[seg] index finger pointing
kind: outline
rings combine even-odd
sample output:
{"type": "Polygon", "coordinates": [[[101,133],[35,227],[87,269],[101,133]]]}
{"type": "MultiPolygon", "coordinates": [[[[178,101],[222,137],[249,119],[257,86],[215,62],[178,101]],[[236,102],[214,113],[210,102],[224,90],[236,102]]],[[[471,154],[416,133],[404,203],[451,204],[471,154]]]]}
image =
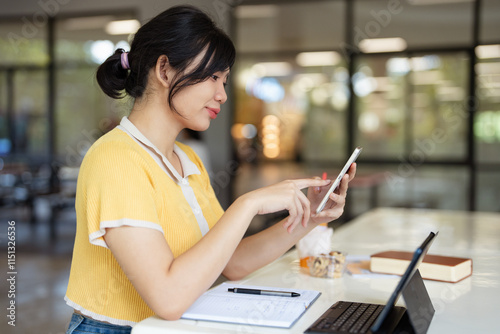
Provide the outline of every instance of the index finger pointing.
{"type": "Polygon", "coordinates": [[[300,189],[301,189],[309,187],[318,187],[327,185],[332,182],[330,181],[332,180],[312,179],[298,179],[294,180],[290,180],[300,189]]]}

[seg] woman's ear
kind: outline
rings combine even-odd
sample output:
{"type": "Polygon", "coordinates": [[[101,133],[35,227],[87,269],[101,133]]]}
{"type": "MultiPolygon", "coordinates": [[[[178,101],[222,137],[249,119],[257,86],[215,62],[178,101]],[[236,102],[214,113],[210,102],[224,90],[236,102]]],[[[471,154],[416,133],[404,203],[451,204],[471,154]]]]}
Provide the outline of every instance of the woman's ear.
{"type": "Polygon", "coordinates": [[[166,55],[162,55],[158,58],[155,69],[155,74],[158,81],[162,86],[168,89],[170,85],[170,83],[172,79],[173,73],[172,69],[169,64],[168,58],[166,55]]]}

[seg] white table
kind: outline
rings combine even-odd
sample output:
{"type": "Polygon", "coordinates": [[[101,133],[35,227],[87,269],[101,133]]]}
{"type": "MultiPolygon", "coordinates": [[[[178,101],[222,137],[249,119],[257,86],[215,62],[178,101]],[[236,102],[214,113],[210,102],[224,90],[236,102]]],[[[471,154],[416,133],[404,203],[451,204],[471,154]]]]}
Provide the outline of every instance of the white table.
{"type": "MultiPolygon", "coordinates": [[[[334,231],[333,247],[353,255],[369,255],[376,252],[392,249],[414,251],[427,236],[430,231],[440,231],[428,253],[435,254],[473,258],[473,276],[455,284],[431,281],[424,281],[436,311],[428,333],[491,333],[497,331],[500,306],[500,214],[490,213],[475,213],[448,211],[398,209],[379,208],[362,215],[334,231]]],[[[339,279],[327,279],[311,277],[299,269],[296,251],[292,250],[274,262],[238,282],[244,284],[318,290],[322,292],[321,296],[306,312],[293,327],[287,330],[274,328],[188,320],[166,321],[156,317],[149,318],[137,324],[133,329],[132,334],[181,333],[303,333],[330,305],[339,300],[366,302],[385,304],[399,279],[392,277],[383,277],[357,278],[347,275],[339,279]]],[[[398,304],[405,305],[401,299],[398,304]]]]}

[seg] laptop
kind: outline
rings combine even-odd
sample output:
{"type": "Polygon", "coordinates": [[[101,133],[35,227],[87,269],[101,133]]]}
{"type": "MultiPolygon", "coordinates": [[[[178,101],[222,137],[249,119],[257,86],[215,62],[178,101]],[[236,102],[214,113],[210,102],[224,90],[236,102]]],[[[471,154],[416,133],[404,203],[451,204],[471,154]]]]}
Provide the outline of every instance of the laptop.
{"type": "Polygon", "coordinates": [[[419,272],[418,267],[438,233],[431,232],[422,244],[416,250],[408,267],[388,301],[385,305],[354,302],[340,301],[334,304],[307,329],[304,333],[334,333],[338,334],[353,333],[357,334],[366,333],[376,334],[383,333],[408,333],[421,334],[426,333],[435,312],[422,278],[419,272]],[[407,307],[394,306],[402,294],[407,307]]]}

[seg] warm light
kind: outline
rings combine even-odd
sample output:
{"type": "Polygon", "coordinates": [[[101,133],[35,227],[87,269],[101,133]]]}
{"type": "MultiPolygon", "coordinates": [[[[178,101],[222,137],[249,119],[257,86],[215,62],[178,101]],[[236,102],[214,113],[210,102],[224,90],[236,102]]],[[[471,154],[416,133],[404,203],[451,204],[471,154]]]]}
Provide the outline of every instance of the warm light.
{"type": "Polygon", "coordinates": [[[275,135],[267,135],[262,139],[262,143],[264,146],[269,148],[270,146],[277,145],[278,139],[279,138],[275,135]]]}
{"type": "Polygon", "coordinates": [[[278,14],[279,10],[278,6],[274,5],[245,5],[243,6],[237,6],[235,10],[235,16],[239,19],[247,19],[266,18],[270,18],[274,17],[278,14]]]}
{"type": "Polygon", "coordinates": [[[268,135],[273,134],[279,135],[280,131],[278,126],[274,125],[265,125],[262,130],[262,133],[264,137],[268,135]]]}
{"type": "Polygon", "coordinates": [[[240,123],[235,123],[231,128],[231,135],[236,139],[242,139],[244,138],[243,134],[243,130],[244,124],[240,123]]]}
{"type": "Polygon", "coordinates": [[[252,69],[259,77],[272,76],[276,77],[277,76],[286,76],[292,74],[292,66],[287,62],[261,62],[253,65],[252,69]]]}
{"type": "Polygon", "coordinates": [[[267,115],[262,119],[262,123],[265,125],[274,125],[279,126],[280,122],[279,118],[277,116],[273,115],[267,115]]]}
{"type": "Polygon", "coordinates": [[[105,27],[109,22],[113,20],[113,16],[105,15],[103,16],[91,16],[85,17],[69,18],[62,21],[62,25],[65,30],[69,31],[86,30],[97,29],[101,29],[105,27]]]}
{"type": "Polygon", "coordinates": [[[333,66],[339,63],[340,59],[341,59],[340,55],[336,52],[302,52],[297,55],[296,60],[299,65],[304,67],[315,66],[333,66]]]}
{"type": "Polygon", "coordinates": [[[275,146],[265,146],[263,150],[263,154],[268,158],[274,158],[278,157],[280,153],[280,149],[278,146],[274,145],[275,146]]]}
{"type": "Polygon", "coordinates": [[[359,44],[360,50],[365,53],[392,52],[404,51],[407,47],[407,43],[404,39],[399,37],[393,38],[386,38],[366,39],[362,40],[359,44]]]}
{"type": "Polygon", "coordinates": [[[279,139],[278,134],[276,133],[268,133],[264,135],[263,140],[271,141],[275,141],[279,139]]]}
{"type": "Polygon", "coordinates": [[[134,33],[140,28],[140,23],[138,20],[132,19],[134,20],[122,20],[109,22],[106,26],[105,30],[108,34],[113,35],[133,34],[134,33]]]}
{"type": "Polygon", "coordinates": [[[483,59],[500,58],[500,45],[496,44],[497,45],[481,45],[476,47],[475,50],[476,54],[478,58],[483,59]]]}
{"type": "Polygon", "coordinates": [[[262,120],[262,135],[263,153],[265,157],[270,158],[275,158],[279,156],[280,152],[280,128],[279,130],[280,121],[278,117],[274,115],[266,115],[262,120]]]}

